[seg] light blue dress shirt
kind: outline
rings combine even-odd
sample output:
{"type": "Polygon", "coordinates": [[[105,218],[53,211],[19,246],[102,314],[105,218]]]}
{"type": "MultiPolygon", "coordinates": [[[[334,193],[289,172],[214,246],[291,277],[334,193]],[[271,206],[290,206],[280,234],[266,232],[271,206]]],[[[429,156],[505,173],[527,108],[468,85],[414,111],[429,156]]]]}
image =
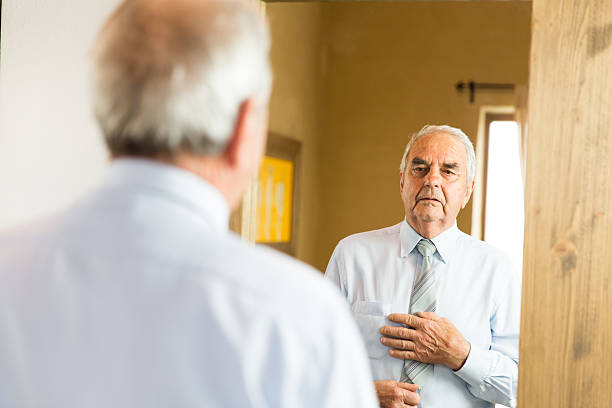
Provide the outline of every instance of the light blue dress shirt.
{"type": "Polygon", "coordinates": [[[364,348],[345,302],[318,272],[275,251],[245,246],[236,235],[227,232],[229,208],[220,193],[204,180],[178,168],[146,160],[122,159],[112,162],[106,183],[65,212],[0,235],[0,407],[108,407],[373,407],[377,404],[364,348]]]}
{"type": "MultiPolygon", "coordinates": [[[[421,407],[428,408],[492,407],[494,402],[515,407],[518,372],[518,345],[520,321],[520,278],[508,257],[487,244],[461,232],[456,225],[431,240],[437,249],[433,257],[439,282],[437,314],[449,319],[471,344],[471,351],[463,367],[455,372],[443,365],[435,365],[433,378],[421,388],[421,407]]],[[[391,313],[408,313],[414,277],[422,262],[422,257],[416,249],[416,244],[423,238],[405,221],[387,228],[356,234],[343,239],[337,246],[327,267],[326,278],[338,286],[350,305],[365,342],[375,380],[400,379],[403,362],[388,355],[389,348],[380,343],[379,327],[386,325],[398,325],[387,320],[386,316],[391,313]]]]}

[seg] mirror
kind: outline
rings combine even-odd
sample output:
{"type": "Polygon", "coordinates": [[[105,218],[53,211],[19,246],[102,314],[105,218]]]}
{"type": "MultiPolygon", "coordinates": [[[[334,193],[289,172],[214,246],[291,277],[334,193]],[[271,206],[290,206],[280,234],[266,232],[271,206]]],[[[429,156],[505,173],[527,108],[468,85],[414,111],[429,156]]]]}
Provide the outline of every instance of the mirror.
{"type": "MultiPolygon", "coordinates": [[[[478,238],[508,237],[509,228],[501,225],[502,235],[491,232],[496,221],[507,221],[518,230],[516,247],[522,249],[522,195],[509,205],[509,182],[493,176],[495,166],[503,162],[490,152],[516,158],[512,165],[501,168],[502,175],[512,172],[514,184],[522,194],[522,133],[525,115],[530,41],[531,3],[522,1],[490,2],[403,1],[382,2],[266,3],[272,34],[272,65],[276,76],[270,106],[270,131],[302,142],[302,188],[298,228],[297,257],[324,272],[338,241],[352,234],[391,226],[402,221],[405,212],[399,194],[399,165],[409,136],[427,124],[448,124],[461,129],[471,138],[477,154],[476,189],[468,205],[460,212],[457,221],[459,229],[478,238]],[[514,140],[506,144],[497,143],[498,129],[513,129],[514,140]],[[498,193],[485,187],[487,179],[495,180],[498,193]],[[515,126],[492,126],[513,121],[515,126]]],[[[340,286],[350,305],[369,353],[373,379],[401,379],[404,361],[390,357],[377,329],[400,321],[389,322],[389,313],[414,313],[411,294],[418,293],[415,309],[439,312],[471,342],[470,354],[476,362],[481,352],[488,355],[507,346],[498,356],[505,366],[495,365],[507,390],[483,396],[485,383],[471,387],[467,396],[464,382],[453,389],[457,377],[442,365],[438,367],[437,396],[443,399],[479,398],[511,405],[517,372],[521,254],[514,275],[505,260],[491,266],[495,251],[475,251],[476,244],[461,244],[466,256],[443,268],[443,295],[430,297],[428,278],[432,269],[422,270],[416,252],[394,257],[396,234],[387,242],[369,235],[353,238],[335,254],[327,277],[340,286]],[[496,281],[485,288],[483,281],[496,281]],[[386,279],[378,279],[382,270],[386,279]],[[485,253],[493,258],[479,258],[485,253]]],[[[449,406],[453,403],[435,402],[435,406],[449,406]]],[[[464,242],[468,239],[453,235],[464,242]]]]}
{"type": "MultiPolygon", "coordinates": [[[[449,124],[461,128],[472,140],[479,156],[485,156],[480,116],[490,107],[515,112],[518,89],[527,85],[530,36],[531,3],[523,1],[490,2],[482,1],[462,2],[349,2],[265,3],[265,10],[270,22],[272,37],[271,57],[275,78],[270,108],[270,131],[302,142],[301,193],[298,218],[297,257],[323,271],[335,246],[340,239],[353,233],[393,225],[403,218],[403,207],[399,196],[398,175],[399,163],[409,136],[426,124],[449,124]],[[457,91],[459,81],[492,84],[512,85],[515,89],[475,89],[473,104],[468,89],[457,91]]],[[[474,212],[473,203],[483,196],[483,157],[476,157],[481,166],[474,195],[458,218],[458,227],[468,234],[482,230],[481,208],[474,212]]]]}

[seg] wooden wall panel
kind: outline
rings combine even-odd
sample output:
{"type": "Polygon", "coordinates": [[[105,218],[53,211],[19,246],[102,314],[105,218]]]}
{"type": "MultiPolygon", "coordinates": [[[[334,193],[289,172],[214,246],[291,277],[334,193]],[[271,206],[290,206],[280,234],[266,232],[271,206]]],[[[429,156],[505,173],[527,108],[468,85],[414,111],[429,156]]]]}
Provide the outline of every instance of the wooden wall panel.
{"type": "Polygon", "coordinates": [[[519,372],[519,407],[612,407],[612,295],[609,290],[612,271],[612,0],[534,0],[529,99],[529,131],[527,149],[526,190],[526,218],[522,318],[519,372]]]}

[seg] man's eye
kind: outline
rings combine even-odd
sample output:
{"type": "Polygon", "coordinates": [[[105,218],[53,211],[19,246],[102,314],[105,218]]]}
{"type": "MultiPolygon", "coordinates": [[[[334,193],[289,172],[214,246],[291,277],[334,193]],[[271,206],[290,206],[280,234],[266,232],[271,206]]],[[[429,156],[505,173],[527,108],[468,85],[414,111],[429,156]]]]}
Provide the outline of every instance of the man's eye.
{"type": "Polygon", "coordinates": [[[452,175],[455,174],[453,171],[449,170],[444,170],[443,172],[448,175],[452,175]]]}
{"type": "Polygon", "coordinates": [[[415,172],[421,172],[425,171],[425,168],[423,167],[414,167],[413,170],[415,172]]]}

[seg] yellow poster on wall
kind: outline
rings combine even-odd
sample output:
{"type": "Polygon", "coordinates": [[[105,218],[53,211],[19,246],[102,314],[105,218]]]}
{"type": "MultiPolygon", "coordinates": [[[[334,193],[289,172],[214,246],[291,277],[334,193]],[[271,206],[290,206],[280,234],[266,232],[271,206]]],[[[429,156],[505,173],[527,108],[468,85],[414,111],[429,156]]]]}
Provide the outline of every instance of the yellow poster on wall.
{"type": "Polygon", "coordinates": [[[293,182],[294,166],[292,161],[267,157],[263,159],[259,174],[257,193],[256,242],[271,243],[289,242],[291,237],[292,204],[293,200],[293,182]]]}

